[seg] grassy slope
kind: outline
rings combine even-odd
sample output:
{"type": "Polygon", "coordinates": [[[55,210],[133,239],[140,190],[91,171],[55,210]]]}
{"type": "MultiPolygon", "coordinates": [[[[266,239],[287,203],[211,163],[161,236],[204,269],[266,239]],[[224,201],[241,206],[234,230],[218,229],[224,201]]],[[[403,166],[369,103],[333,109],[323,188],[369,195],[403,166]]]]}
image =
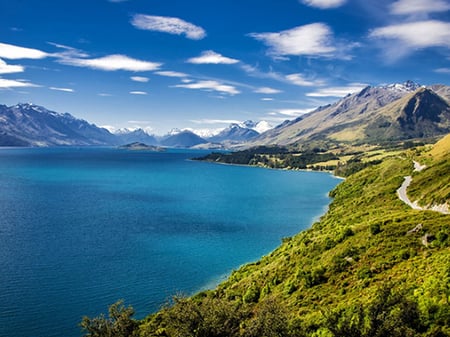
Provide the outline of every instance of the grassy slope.
{"type": "Polygon", "coordinates": [[[424,206],[428,206],[445,204],[450,205],[450,162],[448,158],[450,155],[450,135],[448,135],[435,144],[432,149],[421,156],[417,159],[422,163],[424,163],[429,166],[422,171],[414,173],[412,183],[408,190],[408,194],[411,200],[418,200],[420,205],[424,206]]]}
{"type": "MultiPolygon", "coordinates": [[[[149,317],[142,322],[140,334],[144,336],[182,336],[185,331],[196,331],[187,335],[222,335],[251,336],[253,331],[262,331],[255,328],[258,316],[263,321],[267,321],[268,314],[267,303],[275,299],[284,314],[277,313],[274,317],[282,317],[291,330],[300,327],[305,336],[333,336],[326,328],[326,314],[348,309],[354,305],[371,303],[377,292],[387,284],[396,292],[402,292],[419,306],[424,326],[421,336],[436,336],[429,332],[439,326],[442,336],[449,335],[450,265],[450,216],[430,211],[414,211],[397,198],[396,189],[401,185],[404,176],[411,174],[417,152],[409,151],[384,159],[381,164],[369,167],[349,177],[331,193],[334,198],[327,213],[309,229],[291,238],[284,239],[282,245],[272,253],[259,261],[242,267],[214,290],[199,294],[149,317]],[[423,243],[422,238],[426,233],[435,239],[431,242],[423,243]],[[420,223],[423,227],[416,233],[407,234],[420,223]],[[239,328],[231,329],[234,318],[239,328]],[[229,327],[226,334],[219,334],[229,327]]],[[[444,151],[443,155],[429,161],[429,173],[440,170],[439,162],[450,162],[449,151],[444,151]]],[[[431,175],[432,182],[438,184],[442,177],[431,175]]]]}

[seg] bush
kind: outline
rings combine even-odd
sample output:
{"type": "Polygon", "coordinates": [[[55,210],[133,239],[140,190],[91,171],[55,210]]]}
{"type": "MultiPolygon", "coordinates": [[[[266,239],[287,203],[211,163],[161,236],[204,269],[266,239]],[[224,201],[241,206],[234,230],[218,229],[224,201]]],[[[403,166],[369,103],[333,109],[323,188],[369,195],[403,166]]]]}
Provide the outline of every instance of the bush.
{"type": "Polygon", "coordinates": [[[82,330],[86,332],[83,336],[88,337],[128,337],[137,336],[138,324],[136,321],[131,318],[134,314],[134,310],[131,306],[127,307],[123,306],[123,301],[120,300],[109,307],[109,318],[106,318],[102,313],[99,317],[91,318],[84,316],[80,325],[82,330]]]}

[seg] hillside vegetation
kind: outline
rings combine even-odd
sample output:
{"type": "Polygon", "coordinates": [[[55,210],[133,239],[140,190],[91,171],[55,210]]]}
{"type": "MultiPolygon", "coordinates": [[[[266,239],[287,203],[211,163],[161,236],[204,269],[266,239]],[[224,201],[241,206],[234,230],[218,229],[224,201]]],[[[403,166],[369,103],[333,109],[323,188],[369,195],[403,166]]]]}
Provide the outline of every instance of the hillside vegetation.
{"type": "Polygon", "coordinates": [[[450,336],[450,216],[432,211],[413,210],[399,199],[396,193],[405,176],[413,174],[413,160],[426,161],[427,169],[413,175],[413,183],[407,194],[423,196],[424,201],[449,202],[448,188],[449,184],[450,143],[446,139],[430,151],[424,148],[406,150],[389,155],[383,152],[378,161],[352,174],[331,192],[333,199],[326,214],[308,230],[290,238],[284,238],[280,247],[270,254],[233,272],[228,279],[213,290],[206,291],[189,298],[177,297],[158,312],[137,323],[132,318],[132,309],[115,304],[109,320],[102,316],[93,319],[85,318],[82,324],[87,336],[307,336],[450,336]]]}

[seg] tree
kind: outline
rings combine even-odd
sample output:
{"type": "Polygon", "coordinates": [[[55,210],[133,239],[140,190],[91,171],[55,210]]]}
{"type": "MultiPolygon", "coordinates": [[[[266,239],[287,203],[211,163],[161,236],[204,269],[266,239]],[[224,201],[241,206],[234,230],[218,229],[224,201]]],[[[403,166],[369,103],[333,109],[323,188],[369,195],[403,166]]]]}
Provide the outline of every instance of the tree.
{"type": "Polygon", "coordinates": [[[81,320],[80,326],[85,333],[84,337],[128,337],[137,336],[138,323],[134,319],[130,318],[134,315],[134,310],[131,306],[125,307],[121,299],[109,307],[109,318],[107,318],[102,314],[92,319],[86,316],[81,320]]]}
{"type": "Polygon", "coordinates": [[[417,336],[421,330],[420,313],[416,302],[411,301],[402,293],[395,293],[392,288],[388,286],[379,290],[374,300],[366,306],[361,304],[325,315],[325,326],[331,332],[334,337],[410,337],[417,336]]]}

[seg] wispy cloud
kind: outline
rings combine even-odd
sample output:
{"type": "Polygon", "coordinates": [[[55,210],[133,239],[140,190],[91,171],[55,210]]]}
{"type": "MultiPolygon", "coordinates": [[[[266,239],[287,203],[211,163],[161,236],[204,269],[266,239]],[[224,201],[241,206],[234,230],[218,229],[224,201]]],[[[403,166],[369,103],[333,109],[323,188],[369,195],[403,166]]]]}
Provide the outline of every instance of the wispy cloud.
{"type": "Polygon", "coordinates": [[[223,119],[201,119],[199,120],[191,120],[192,123],[201,124],[227,124],[225,125],[234,124],[238,124],[242,122],[237,120],[223,119]]]}
{"type": "Polygon", "coordinates": [[[19,87],[39,87],[39,85],[34,84],[24,80],[13,80],[0,78],[0,89],[5,89],[19,87]]]}
{"type": "Polygon", "coordinates": [[[133,95],[147,95],[147,92],[141,91],[130,91],[129,93],[133,95]]]}
{"type": "Polygon", "coordinates": [[[133,81],[138,82],[145,83],[149,82],[149,78],[140,76],[132,76],[129,78],[133,81]]]}
{"type": "Polygon", "coordinates": [[[450,10],[450,3],[444,0],[398,0],[393,3],[389,6],[391,14],[402,15],[409,15],[426,14],[440,12],[444,12],[450,10]]]}
{"type": "Polygon", "coordinates": [[[274,99],[269,97],[265,97],[260,99],[263,101],[273,101],[274,99]]]}
{"type": "Polygon", "coordinates": [[[434,47],[439,47],[450,48],[450,23],[436,20],[425,20],[427,21],[410,22],[387,26],[375,29],[370,33],[370,37],[386,43],[386,45],[382,45],[384,52],[388,55],[390,59],[394,61],[419,49],[434,47]]]}
{"type": "Polygon", "coordinates": [[[437,73],[446,74],[450,74],[450,68],[440,68],[433,70],[437,73]]]}
{"type": "Polygon", "coordinates": [[[255,93],[268,94],[277,94],[283,92],[280,90],[268,87],[261,87],[254,90],[255,93]]]}
{"type": "Polygon", "coordinates": [[[273,116],[280,115],[291,117],[297,117],[305,114],[310,112],[314,110],[315,109],[279,109],[277,110],[272,111],[268,114],[273,116]]]}
{"type": "Polygon", "coordinates": [[[227,57],[224,56],[211,50],[209,50],[207,51],[202,52],[200,56],[191,58],[187,60],[188,63],[199,64],[233,64],[241,62],[239,60],[227,57]]]}
{"type": "Polygon", "coordinates": [[[190,75],[181,72],[171,71],[158,71],[154,73],[161,76],[171,77],[182,78],[188,77],[190,75]]]}
{"type": "Polygon", "coordinates": [[[139,29],[145,30],[162,32],[177,35],[185,35],[188,39],[198,40],[202,39],[207,35],[204,29],[191,23],[185,21],[179,18],[173,17],[156,16],[140,14],[137,14],[132,17],[131,24],[135,27],[139,29]]]}
{"type": "Polygon", "coordinates": [[[299,73],[296,73],[292,74],[286,75],[286,79],[291,83],[300,86],[320,86],[325,84],[326,83],[322,80],[310,80],[306,78],[303,74],[299,73]]]}
{"type": "Polygon", "coordinates": [[[97,95],[101,97],[111,97],[112,95],[108,93],[98,93],[97,95]]]}
{"type": "Polygon", "coordinates": [[[330,87],[317,90],[313,92],[307,93],[306,96],[311,97],[343,97],[349,94],[355,93],[360,91],[367,86],[367,84],[359,83],[351,83],[350,85],[346,86],[330,87]]]}
{"type": "Polygon", "coordinates": [[[0,60],[0,74],[17,73],[22,72],[24,71],[24,67],[20,65],[10,65],[1,59],[0,60]]]}
{"type": "Polygon", "coordinates": [[[273,79],[275,80],[284,82],[285,80],[284,76],[278,73],[271,70],[267,72],[265,72],[259,69],[258,66],[254,66],[246,64],[241,64],[241,69],[247,73],[250,76],[258,78],[262,78],[273,79]]]}
{"type": "Polygon", "coordinates": [[[74,92],[74,89],[69,88],[53,87],[49,87],[49,89],[58,91],[69,92],[74,92]]]}
{"type": "Polygon", "coordinates": [[[345,4],[347,0],[301,0],[302,3],[308,6],[314,7],[322,9],[326,9],[339,7],[345,4]]]}
{"type": "Polygon", "coordinates": [[[196,89],[210,91],[215,91],[232,95],[238,94],[241,92],[238,90],[233,86],[224,84],[217,81],[211,80],[203,80],[201,81],[185,84],[179,84],[174,86],[174,87],[191,89],[196,89]]]}
{"type": "Polygon", "coordinates": [[[63,64],[81,67],[85,67],[107,71],[115,71],[119,70],[134,71],[152,71],[157,69],[163,64],[159,63],[139,60],[128,57],[128,56],[116,54],[117,55],[109,55],[104,57],[92,59],[72,58],[64,58],[58,61],[63,64]]]}
{"type": "Polygon", "coordinates": [[[59,49],[61,49],[64,51],[50,54],[48,55],[58,58],[88,58],[90,55],[83,51],[79,49],[75,48],[65,45],[52,42],[47,42],[47,44],[51,45],[59,49]]]}
{"type": "Polygon", "coordinates": [[[22,47],[4,43],[0,43],[0,58],[11,59],[41,59],[50,56],[49,54],[40,50],[36,49],[22,47]]]}
{"type": "Polygon", "coordinates": [[[332,43],[333,39],[333,34],[331,30],[326,24],[320,23],[315,23],[297,27],[279,32],[267,33],[252,33],[248,35],[260,41],[261,41],[269,47],[269,54],[277,56],[293,55],[326,56],[331,56],[336,50],[332,43]]]}

